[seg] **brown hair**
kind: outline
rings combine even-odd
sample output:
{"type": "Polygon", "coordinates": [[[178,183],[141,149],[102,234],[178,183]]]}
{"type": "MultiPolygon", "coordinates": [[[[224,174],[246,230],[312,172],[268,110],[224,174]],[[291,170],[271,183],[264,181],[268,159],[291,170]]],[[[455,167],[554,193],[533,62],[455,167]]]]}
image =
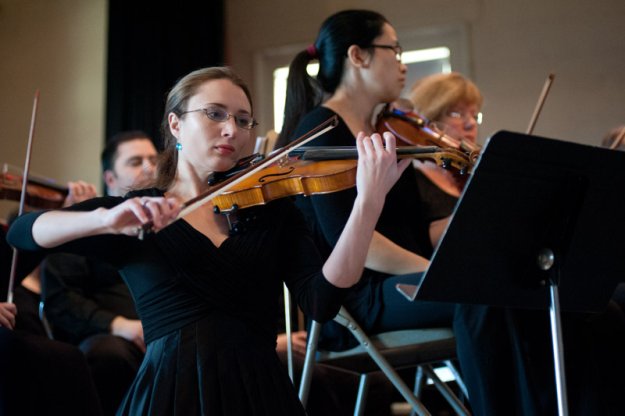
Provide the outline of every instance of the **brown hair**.
{"type": "Polygon", "coordinates": [[[478,88],[473,82],[456,72],[451,73],[430,75],[419,80],[413,85],[410,95],[410,99],[413,103],[417,112],[431,121],[439,121],[449,110],[452,106],[462,102],[470,104],[475,104],[481,109],[483,98],[478,88]]]}
{"type": "Polygon", "coordinates": [[[197,70],[190,73],[179,80],[173,87],[168,94],[165,106],[164,115],[161,124],[161,132],[164,144],[164,149],[160,156],[157,171],[156,185],[160,190],[167,190],[175,178],[178,159],[178,152],[176,148],[177,141],[170,131],[168,118],[170,113],[173,113],[180,117],[183,112],[187,110],[186,106],[190,98],[196,94],[200,86],[209,81],[221,79],[228,79],[235,85],[241,88],[247,97],[250,104],[250,108],[253,110],[251,95],[247,86],[243,80],[231,69],[227,67],[210,67],[197,70]]]}

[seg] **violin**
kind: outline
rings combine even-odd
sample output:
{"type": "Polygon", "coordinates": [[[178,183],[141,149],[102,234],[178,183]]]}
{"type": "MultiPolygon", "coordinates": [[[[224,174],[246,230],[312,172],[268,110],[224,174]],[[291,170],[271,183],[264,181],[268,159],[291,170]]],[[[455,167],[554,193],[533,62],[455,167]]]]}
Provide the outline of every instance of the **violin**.
{"type": "MultiPolygon", "coordinates": [[[[258,155],[253,155],[239,161],[232,170],[215,174],[208,179],[210,187],[207,191],[184,203],[177,219],[181,218],[210,201],[216,213],[229,214],[243,208],[265,204],[276,199],[298,195],[306,196],[336,192],[355,186],[358,153],[356,147],[304,147],[302,146],[337,125],[339,120],[334,116],[288,145],[274,152],[265,160],[259,161],[258,155]]],[[[442,149],[437,146],[404,146],[396,149],[398,157],[431,160],[443,168],[452,169],[460,175],[468,176],[473,165],[464,153],[455,149],[442,149]]],[[[138,238],[143,239],[146,232],[152,232],[152,224],[148,223],[138,229],[138,238]]]]}
{"type": "Polygon", "coordinates": [[[212,202],[216,213],[228,213],[254,206],[263,205],[277,199],[298,195],[308,196],[341,191],[355,186],[357,160],[330,160],[318,161],[306,160],[290,157],[286,163],[280,162],[272,165],[260,171],[213,199],[212,202]]]}
{"type": "MultiPolygon", "coordinates": [[[[26,188],[26,193],[24,203],[32,208],[39,209],[51,209],[61,207],[69,192],[68,188],[64,187],[44,178],[29,175],[27,179],[26,188]]],[[[22,190],[23,177],[17,174],[11,173],[5,163],[5,167],[0,174],[0,199],[7,200],[20,201],[22,190]]]]}
{"type": "MultiPolygon", "coordinates": [[[[388,130],[398,138],[398,145],[436,146],[446,149],[453,149],[461,151],[467,155],[473,165],[476,161],[480,151],[480,146],[474,143],[463,139],[459,140],[443,133],[430,120],[411,110],[396,108],[387,104],[379,114],[376,123],[376,130],[380,133],[388,130]]],[[[401,100],[402,103],[407,100],[401,100]]]]}
{"type": "MultiPolygon", "coordinates": [[[[341,191],[356,186],[357,147],[299,147],[289,153],[289,159],[281,160],[247,178],[212,200],[215,211],[227,214],[243,208],[265,204],[273,200],[285,197],[299,195],[308,196],[341,191]]],[[[452,169],[465,175],[469,174],[472,167],[465,154],[454,149],[442,149],[436,146],[405,146],[396,148],[398,159],[411,158],[432,161],[443,168],[452,169]]]]}

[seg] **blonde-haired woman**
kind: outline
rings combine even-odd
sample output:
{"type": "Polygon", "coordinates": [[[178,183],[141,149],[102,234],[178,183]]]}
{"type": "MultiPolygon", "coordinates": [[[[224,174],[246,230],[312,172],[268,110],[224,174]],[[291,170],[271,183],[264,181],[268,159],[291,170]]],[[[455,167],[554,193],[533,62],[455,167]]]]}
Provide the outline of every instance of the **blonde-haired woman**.
{"type": "MultiPolygon", "coordinates": [[[[481,122],[481,108],[483,101],[482,95],[476,85],[470,80],[458,72],[431,75],[417,81],[413,86],[410,93],[410,99],[416,112],[432,122],[445,134],[459,141],[464,140],[473,144],[477,143],[478,126],[481,122]]],[[[450,171],[442,168],[432,162],[426,161],[416,161],[418,187],[427,220],[430,224],[430,236],[433,246],[437,244],[460,195],[464,183],[450,171]]]]}

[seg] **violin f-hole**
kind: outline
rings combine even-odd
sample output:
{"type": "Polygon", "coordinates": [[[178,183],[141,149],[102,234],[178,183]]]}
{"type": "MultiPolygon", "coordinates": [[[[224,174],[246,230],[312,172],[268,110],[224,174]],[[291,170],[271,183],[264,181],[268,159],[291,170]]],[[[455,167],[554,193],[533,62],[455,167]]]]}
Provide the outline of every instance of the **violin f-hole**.
{"type": "Polygon", "coordinates": [[[268,177],[269,178],[274,177],[279,177],[287,175],[289,175],[295,168],[291,166],[292,167],[289,167],[287,171],[280,173],[274,173],[265,175],[259,178],[258,182],[260,182],[262,183],[266,181],[268,177]]]}

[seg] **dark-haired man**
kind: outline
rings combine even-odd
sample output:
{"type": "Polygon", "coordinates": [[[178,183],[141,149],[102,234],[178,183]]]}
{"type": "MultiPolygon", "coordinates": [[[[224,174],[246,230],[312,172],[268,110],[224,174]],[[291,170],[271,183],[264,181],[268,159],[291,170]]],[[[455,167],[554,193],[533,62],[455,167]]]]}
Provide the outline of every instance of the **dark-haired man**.
{"type": "Polygon", "coordinates": [[[150,185],[154,179],[157,157],[157,152],[151,139],[144,133],[140,131],[126,131],[113,136],[108,142],[101,155],[103,174],[107,194],[113,196],[123,196],[130,190],[143,188],[150,185]]]}

